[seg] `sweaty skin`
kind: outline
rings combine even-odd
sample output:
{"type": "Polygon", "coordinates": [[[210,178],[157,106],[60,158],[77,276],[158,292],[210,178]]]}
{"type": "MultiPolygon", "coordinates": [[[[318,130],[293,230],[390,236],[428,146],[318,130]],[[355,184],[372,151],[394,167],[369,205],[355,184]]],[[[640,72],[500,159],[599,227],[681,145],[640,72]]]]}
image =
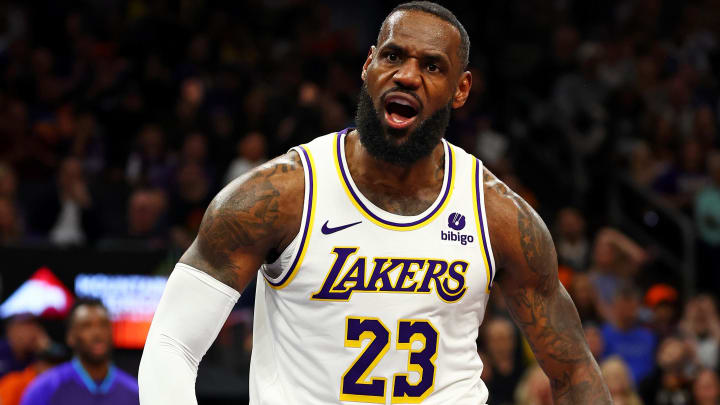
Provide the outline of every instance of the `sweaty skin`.
{"type": "MultiPolygon", "coordinates": [[[[558,280],[556,254],[552,239],[544,223],[528,204],[486,170],[484,174],[485,201],[490,236],[498,270],[497,285],[505,297],[513,319],[524,333],[543,369],[551,380],[554,404],[612,404],[610,396],[584,338],[577,312],[569,296],[558,280]]],[[[271,161],[232,183],[219,193],[207,209],[197,237],[180,261],[203,271],[239,291],[243,291],[268,256],[283,251],[299,231],[303,206],[304,178],[301,161],[294,151],[271,161]]],[[[392,136],[399,145],[418,123],[449,103],[459,109],[466,101],[473,80],[459,59],[460,33],[454,26],[432,15],[417,11],[400,11],[393,14],[381,31],[377,46],[371,48],[361,74],[378,112],[385,111],[381,98],[385,91],[398,86],[417,95],[422,106],[415,121],[404,136],[392,136]]],[[[353,130],[346,139],[346,156],[351,174],[363,194],[379,208],[401,215],[414,215],[431,206],[442,186],[444,165],[441,145],[409,167],[394,166],[370,156],[353,130]]]]}

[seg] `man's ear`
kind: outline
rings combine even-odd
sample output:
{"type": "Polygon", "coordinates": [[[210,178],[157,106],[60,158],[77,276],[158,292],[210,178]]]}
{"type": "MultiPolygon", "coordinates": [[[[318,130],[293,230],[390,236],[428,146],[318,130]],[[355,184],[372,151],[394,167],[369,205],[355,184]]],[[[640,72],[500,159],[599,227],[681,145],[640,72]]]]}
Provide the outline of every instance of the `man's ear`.
{"type": "Polygon", "coordinates": [[[452,105],[453,109],[459,108],[463,106],[467,100],[469,96],[470,90],[472,86],[472,76],[469,71],[465,71],[460,76],[456,90],[453,96],[452,105]]]}
{"type": "Polygon", "coordinates": [[[361,80],[366,81],[367,79],[367,69],[369,65],[372,61],[374,52],[375,50],[375,46],[371,46],[368,53],[367,57],[362,69],[361,76],[361,80]]]}

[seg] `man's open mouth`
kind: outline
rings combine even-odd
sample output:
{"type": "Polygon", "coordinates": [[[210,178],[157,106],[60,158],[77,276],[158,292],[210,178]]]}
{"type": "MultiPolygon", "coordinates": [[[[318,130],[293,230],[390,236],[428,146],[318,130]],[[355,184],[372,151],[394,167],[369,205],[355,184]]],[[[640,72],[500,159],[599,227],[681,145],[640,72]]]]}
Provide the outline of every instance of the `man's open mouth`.
{"type": "Polygon", "coordinates": [[[393,94],[386,97],[384,102],[385,110],[385,119],[389,126],[396,129],[404,129],[410,126],[415,120],[419,111],[419,107],[417,101],[410,96],[402,94],[393,94]]]}

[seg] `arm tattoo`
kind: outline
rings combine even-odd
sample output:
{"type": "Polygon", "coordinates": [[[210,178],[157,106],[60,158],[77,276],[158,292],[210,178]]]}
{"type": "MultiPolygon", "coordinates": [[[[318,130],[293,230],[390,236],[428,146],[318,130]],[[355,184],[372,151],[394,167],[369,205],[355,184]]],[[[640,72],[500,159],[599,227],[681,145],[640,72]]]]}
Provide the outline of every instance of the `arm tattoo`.
{"type": "Polygon", "coordinates": [[[528,205],[515,196],[517,211],[517,227],[521,257],[515,257],[517,273],[509,275],[501,281],[509,312],[526,337],[541,366],[550,378],[555,404],[609,404],[610,399],[596,364],[586,345],[576,310],[569,296],[558,280],[554,246],[549,233],[539,217],[528,205]]]}
{"type": "Polygon", "coordinates": [[[281,193],[280,189],[282,181],[287,181],[285,174],[301,169],[300,157],[292,152],[291,157],[272,162],[268,166],[255,169],[251,175],[240,179],[218,194],[207,209],[201,225],[196,243],[199,254],[207,265],[201,268],[225,284],[236,287],[236,272],[240,270],[235,255],[250,250],[263,257],[268,250],[276,247],[288,229],[288,217],[293,214],[284,212],[280,203],[281,193]]]}

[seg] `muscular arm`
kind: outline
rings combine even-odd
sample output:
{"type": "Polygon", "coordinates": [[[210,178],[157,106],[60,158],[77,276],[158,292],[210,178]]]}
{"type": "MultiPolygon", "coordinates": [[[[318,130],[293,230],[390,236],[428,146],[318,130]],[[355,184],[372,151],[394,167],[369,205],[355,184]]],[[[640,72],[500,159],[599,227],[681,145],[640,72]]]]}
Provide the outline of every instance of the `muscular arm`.
{"type": "Polygon", "coordinates": [[[138,375],[140,403],[144,405],[197,405],[194,390],[199,363],[215,339],[242,291],[251,280],[270,251],[284,249],[298,231],[302,209],[304,182],[299,157],[294,152],[274,160],[232,183],[219,193],[207,209],[197,237],[169,278],[151,325],[145,345],[138,375]]]}
{"type": "Polygon", "coordinates": [[[550,379],[555,404],[612,404],[611,399],[598,367],[587,346],[576,309],[569,295],[559,282],[557,274],[557,260],[553,241],[544,223],[529,205],[486,170],[484,174],[486,209],[489,213],[489,225],[498,271],[497,283],[505,299],[510,314],[527,339],[540,365],[550,379]]]}
{"type": "Polygon", "coordinates": [[[231,183],[213,199],[204,216],[196,239],[179,261],[201,270],[234,289],[242,291],[255,276],[257,270],[271,251],[281,252],[292,240],[300,227],[303,202],[304,176],[300,159],[296,152],[291,152],[256,169],[231,183]]]}

